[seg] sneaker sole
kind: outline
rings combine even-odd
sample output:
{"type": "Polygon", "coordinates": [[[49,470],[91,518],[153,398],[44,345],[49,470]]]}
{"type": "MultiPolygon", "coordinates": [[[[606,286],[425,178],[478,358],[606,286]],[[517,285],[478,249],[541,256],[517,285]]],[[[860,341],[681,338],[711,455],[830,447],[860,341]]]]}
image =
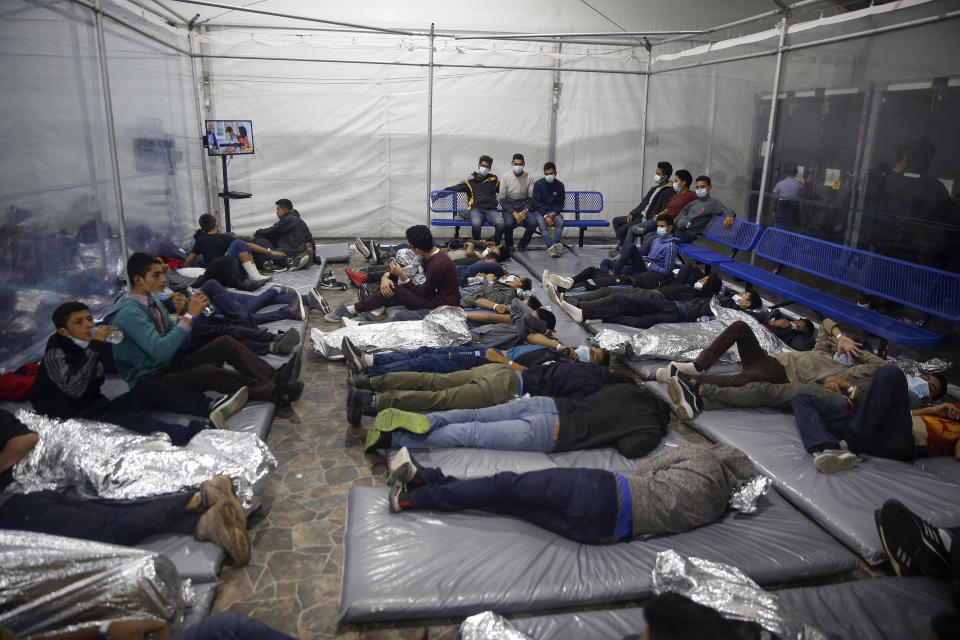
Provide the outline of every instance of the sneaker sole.
{"type": "Polygon", "coordinates": [[[289,329],[276,344],[276,353],[282,355],[291,353],[300,341],[300,334],[294,329],[289,329]]]}
{"type": "Polygon", "coordinates": [[[399,483],[407,483],[412,479],[416,472],[416,468],[413,463],[407,448],[403,446],[394,456],[390,462],[388,467],[389,471],[387,479],[388,485],[393,485],[399,483]]]}
{"type": "Polygon", "coordinates": [[[210,417],[212,423],[220,429],[227,429],[226,420],[242,408],[246,404],[249,394],[249,388],[245,386],[239,389],[230,397],[213,411],[210,417]],[[214,419],[214,414],[217,414],[218,419],[214,419]]]}
{"type": "Polygon", "coordinates": [[[376,449],[376,445],[379,440],[380,432],[378,429],[375,428],[368,431],[364,444],[364,453],[370,453],[376,449]]]}
{"type": "Polygon", "coordinates": [[[371,254],[369,249],[363,242],[359,237],[354,242],[354,246],[363,257],[369,259],[371,254]]]}
{"type": "Polygon", "coordinates": [[[331,309],[329,305],[323,298],[316,290],[311,289],[309,296],[312,303],[318,307],[319,311],[325,315],[330,313],[331,309]]]}
{"type": "Polygon", "coordinates": [[[429,418],[420,414],[412,413],[393,408],[388,408],[378,413],[375,422],[375,428],[384,432],[394,431],[399,429],[416,434],[427,434],[430,430],[430,425],[429,418]]]}
{"type": "Polygon", "coordinates": [[[834,473],[852,468],[858,463],[858,459],[854,456],[848,456],[825,455],[815,458],[814,465],[817,470],[823,473],[834,473]]]}
{"type": "Polygon", "coordinates": [[[667,386],[669,397],[674,404],[678,415],[681,419],[690,420],[694,417],[692,408],[683,396],[682,387],[678,379],[672,377],[667,380],[667,386]]]}

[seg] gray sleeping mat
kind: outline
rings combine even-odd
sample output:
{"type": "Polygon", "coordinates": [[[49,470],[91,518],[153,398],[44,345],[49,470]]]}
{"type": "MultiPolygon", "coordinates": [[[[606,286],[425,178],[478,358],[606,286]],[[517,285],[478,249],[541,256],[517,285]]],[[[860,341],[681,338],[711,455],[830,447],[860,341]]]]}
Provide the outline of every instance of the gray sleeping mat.
{"type": "Polygon", "coordinates": [[[258,295],[264,292],[274,284],[278,284],[294,288],[302,295],[307,295],[311,289],[318,285],[321,276],[323,272],[323,268],[319,265],[311,264],[309,267],[295,271],[289,271],[270,274],[271,280],[258,289],[252,292],[242,292],[258,295]]]}
{"type": "MultiPolygon", "coordinates": [[[[743,450],[764,473],[773,480],[778,490],[800,509],[874,566],[887,560],[874,521],[874,512],[889,498],[897,498],[921,517],[940,527],[960,526],[960,484],[907,463],[889,459],[869,457],[849,471],[823,475],[814,468],[811,455],[804,450],[793,415],[768,408],[742,409],[733,408],[703,412],[688,424],[714,441],[730,444],[743,450]]],[[[647,386],[661,397],[668,400],[665,384],[648,381],[647,386]]]]}
{"type": "MultiPolygon", "coordinates": [[[[848,640],[899,640],[909,638],[924,638],[930,635],[930,620],[937,615],[951,611],[950,592],[944,584],[927,578],[876,578],[816,587],[808,587],[782,590],[774,592],[815,626],[834,638],[848,640]]],[[[642,634],[647,627],[641,607],[615,610],[553,615],[512,620],[513,626],[533,640],[579,640],[586,637],[595,640],[620,640],[628,634],[642,634]]]]}
{"type": "Polygon", "coordinates": [[[351,243],[336,243],[332,244],[315,244],[315,256],[323,258],[326,263],[335,263],[348,262],[349,260],[351,243]]]}
{"type": "Polygon", "coordinates": [[[542,240],[536,236],[531,243],[536,249],[524,251],[513,251],[512,256],[526,268],[539,281],[544,270],[564,276],[572,276],[589,267],[599,267],[602,260],[607,259],[610,247],[591,246],[567,248],[559,258],[552,258],[542,247],[542,240]]]}
{"type": "Polygon", "coordinates": [[[952,455],[940,455],[936,456],[918,458],[914,464],[921,469],[942,477],[952,482],[960,484],[960,462],[952,455]]]}
{"type": "MultiPolygon", "coordinates": [[[[759,512],[747,517],[731,511],[715,524],[682,533],[604,546],[581,545],[519,519],[477,511],[442,513],[433,511],[389,513],[386,487],[353,487],[349,493],[339,620],[346,622],[464,616],[490,609],[506,613],[634,599],[650,595],[650,575],[657,552],[667,549],[735,564],[763,584],[828,575],[853,569],[857,559],[773,492],[761,499],[759,512]]],[[[445,472],[468,475],[513,468],[525,470],[568,464],[623,466],[625,472],[636,467],[611,450],[582,451],[566,460],[561,457],[463,449],[457,452],[417,452],[421,461],[441,464],[445,472]],[[470,455],[485,461],[473,465],[465,460],[470,455]],[[495,460],[502,454],[508,463],[495,460]]]]}

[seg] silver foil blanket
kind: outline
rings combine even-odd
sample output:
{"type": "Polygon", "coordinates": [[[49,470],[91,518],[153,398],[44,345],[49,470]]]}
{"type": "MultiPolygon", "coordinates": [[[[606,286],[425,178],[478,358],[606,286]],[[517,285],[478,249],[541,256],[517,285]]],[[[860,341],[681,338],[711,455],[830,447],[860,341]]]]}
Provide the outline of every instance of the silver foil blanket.
{"type": "Polygon", "coordinates": [[[69,632],[83,627],[97,626],[108,620],[152,618],[166,620],[175,630],[181,626],[185,608],[193,603],[193,592],[188,582],[182,582],[175,567],[166,556],[133,548],[30,532],[0,530],[0,626],[11,630],[21,637],[69,632]]]}
{"type": "Polygon", "coordinates": [[[908,377],[913,377],[928,374],[939,373],[951,368],[953,362],[937,358],[932,358],[923,362],[919,362],[906,356],[894,356],[887,359],[894,364],[908,377]]]}
{"type": "Polygon", "coordinates": [[[491,611],[487,611],[466,618],[460,625],[460,640],[530,640],[529,636],[515,629],[511,623],[501,616],[491,611]]]}
{"type": "Polygon", "coordinates": [[[652,575],[653,590],[655,594],[669,592],[681,594],[702,605],[713,608],[726,618],[754,622],[785,640],[827,640],[829,636],[812,625],[800,614],[773,594],[764,590],[734,566],[694,557],[684,557],[672,549],[657,554],[655,566],[652,575]]]}
{"type": "Polygon", "coordinates": [[[13,481],[6,492],[22,493],[73,488],[84,497],[125,500],[197,489],[205,481],[218,474],[228,475],[233,479],[239,497],[248,513],[257,505],[268,475],[278,464],[265,444],[256,435],[216,429],[201,431],[184,447],[172,446],[166,434],[140,435],[111,424],[82,420],[59,421],[21,409],[16,418],[40,436],[37,446],[13,470],[13,481]]]}
{"type": "Polygon", "coordinates": [[[729,503],[730,508],[737,510],[744,514],[752,514],[757,511],[759,499],[767,492],[772,483],[771,479],[762,475],[758,475],[746,482],[734,491],[731,496],[729,503]]]}
{"type": "Polygon", "coordinates": [[[423,268],[422,257],[408,248],[404,248],[397,251],[395,260],[401,267],[408,278],[412,281],[414,285],[422,285],[426,280],[423,268]]]}
{"type": "Polygon", "coordinates": [[[357,347],[366,352],[409,352],[421,347],[446,347],[463,345],[471,342],[472,338],[466,322],[466,312],[459,307],[443,306],[433,310],[421,321],[382,322],[343,328],[325,332],[315,328],[311,330],[311,340],[314,349],[319,355],[332,360],[342,359],[340,348],[344,337],[349,338],[357,347]]]}
{"type": "MultiPolygon", "coordinates": [[[[715,297],[710,304],[715,318],[707,322],[669,323],[659,324],[645,330],[639,330],[632,336],[612,330],[603,330],[594,338],[599,347],[606,349],[611,349],[616,353],[624,353],[627,341],[632,346],[626,355],[632,360],[661,359],[680,361],[692,361],[731,324],[736,321],[745,321],[751,328],[761,346],[768,354],[785,353],[793,350],[748,314],[738,310],[721,307],[715,297]]],[[[739,354],[734,347],[720,357],[720,362],[739,363],[739,354]]]]}

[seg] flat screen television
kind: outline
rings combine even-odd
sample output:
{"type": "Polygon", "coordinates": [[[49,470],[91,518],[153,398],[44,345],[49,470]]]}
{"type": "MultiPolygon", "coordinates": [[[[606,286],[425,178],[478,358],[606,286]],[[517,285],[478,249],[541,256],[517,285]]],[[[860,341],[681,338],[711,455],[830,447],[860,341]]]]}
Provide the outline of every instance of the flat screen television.
{"type": "Polygon", "coordinates": [[[255,145],[251,120],[206,120],[203,137],[204,145],[210,156],[233,155],[254,154],[255,145]]]}

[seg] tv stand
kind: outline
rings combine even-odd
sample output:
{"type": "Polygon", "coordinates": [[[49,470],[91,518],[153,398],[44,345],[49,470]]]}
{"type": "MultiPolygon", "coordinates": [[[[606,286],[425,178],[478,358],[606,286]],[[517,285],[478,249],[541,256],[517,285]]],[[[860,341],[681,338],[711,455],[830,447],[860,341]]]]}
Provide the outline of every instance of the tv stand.
{"type": "Polygon", "coordinates": [[[243,199],[252,197],[251,193],[235,191],[230,191],[228,187],[227,155],[221,155],[222,172],[223,180],[223,191],[217,194],[224,201],[225,225],[225,229],[228,233],[232,231],[230,216],[230,199],[243,199]]]}

